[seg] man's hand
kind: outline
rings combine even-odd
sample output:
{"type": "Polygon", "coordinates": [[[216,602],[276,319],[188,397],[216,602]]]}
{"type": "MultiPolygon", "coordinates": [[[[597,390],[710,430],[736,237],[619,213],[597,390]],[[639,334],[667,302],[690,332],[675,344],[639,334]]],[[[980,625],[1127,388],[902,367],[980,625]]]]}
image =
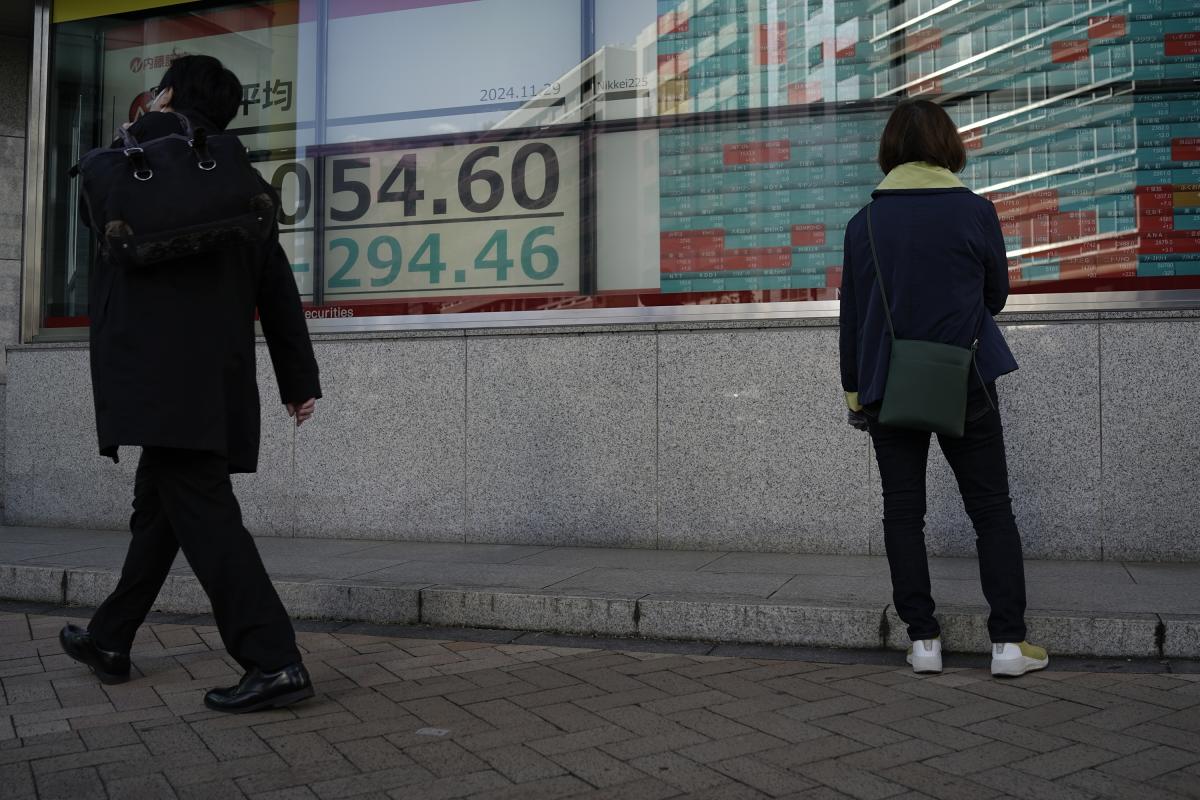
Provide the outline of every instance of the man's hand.
{"type": "Polygon", "coordinates": [[[315,409],[316,398],[311,398],[299,405],[291,403],[286,404],[288,414],[295,419],[295,423],[297,427],[313,416],[315,409]]]}

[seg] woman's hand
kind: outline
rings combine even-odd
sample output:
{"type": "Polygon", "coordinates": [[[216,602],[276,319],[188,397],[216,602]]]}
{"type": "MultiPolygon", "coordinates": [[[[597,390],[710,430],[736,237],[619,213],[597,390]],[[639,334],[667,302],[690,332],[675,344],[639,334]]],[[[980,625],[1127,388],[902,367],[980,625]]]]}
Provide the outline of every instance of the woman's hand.
{"type": "Polygon", "coordinates": [[[291,403],[286,404],[288,414],[295,419],[295,424],[298,427],[313,416],[315,409],[316,398],[311,398],[298,405],[291,403]]]}

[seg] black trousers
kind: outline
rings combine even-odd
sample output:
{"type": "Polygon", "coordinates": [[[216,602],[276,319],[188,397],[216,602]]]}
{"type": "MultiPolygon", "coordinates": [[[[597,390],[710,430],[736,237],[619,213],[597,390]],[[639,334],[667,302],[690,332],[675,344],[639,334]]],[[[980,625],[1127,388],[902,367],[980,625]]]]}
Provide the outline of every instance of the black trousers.
{"type": "Polygon", "coordinates": [[[105,649],[129,652],[137,630],[151,609],[180,548],[209,598],[225,648],[245,668],[273,672],[301,660],[291,622],[266,572],[252,538],[243,525],[240,509],[232,488],[228,462],[219,455],[199,451],[145,447],[137,468],[131,528],[132,538],[118,585],[96,612],[88,627],[96,643],[105,649]]]}
{"type": "MultiPolygon", "coordinates": [[[[982,388],[972,393],[964,436],[960,440],[939,435],[938,442],[956,477],[967,513],[974,524],[982,589],[991,611],[987,624],[992,642],[1021,642],[1027,637],[1024,619],[1026,596],[1021,543],[1011,504],[1000,412],[987,404],[982,388]]],[[[924,536],[926,505],[926,471],[930,433],[884,426],[868,414],[869,428],[877,458],[883,491],[885,544],[892,580],[894,605],[912,640],[935,638],[941,632],[934,613],[924,536]]],[[[994,386],[987,387],[991,400],[996,401],[994,386]]]]}

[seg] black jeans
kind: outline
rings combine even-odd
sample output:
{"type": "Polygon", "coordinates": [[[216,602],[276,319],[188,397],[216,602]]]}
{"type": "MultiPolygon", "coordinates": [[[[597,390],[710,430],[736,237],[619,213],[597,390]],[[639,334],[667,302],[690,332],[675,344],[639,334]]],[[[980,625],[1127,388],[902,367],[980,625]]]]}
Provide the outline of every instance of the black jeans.
{"type": "MultiPolygon", "coordinates": [[[[1002,425],[999,412],[987,404],[983,389],[972,392],[964,435],[960,440],[939,435],[938,442],[956,477],[967,513],[974,524],[982,590],[991,608],[988,627],[992,642],[1019,642],[1026,639],[1024,616],[1026,601],[1021,541],[1011,506],[1002,425]]],[[[938,637],[940,629],[934,613],[924,536],[926,505],[926,471],[930,433],[884,426],[868,414],[869,427],[879,466],[883,491],[885,544],[892,580],[894,605],[912,640],[938,637]]],[[[988,386],[990,398],[995,401],[994,386],[988,386]]]]}
{"type": "Polygon", "coordinates": [[[96,612],[88,627],[100,648],[129,652],[137,630],[151,609],[180,548],[209,598],[220,634],[228,652],[247,670],[276,671],[301,660],[291,622],[266,572],[252,538],[243,525],[240,509],[231,485],[228,462],[219,455],[199,451],[145,447],[137,468],[131,528],[132,538],[118,586],[96,612]]]}

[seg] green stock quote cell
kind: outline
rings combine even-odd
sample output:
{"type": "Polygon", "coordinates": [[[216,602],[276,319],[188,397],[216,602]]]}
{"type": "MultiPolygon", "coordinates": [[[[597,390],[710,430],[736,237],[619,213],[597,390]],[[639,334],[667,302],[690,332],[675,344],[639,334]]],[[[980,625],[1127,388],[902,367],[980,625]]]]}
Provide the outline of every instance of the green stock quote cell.
{"type": "Polygon", "coordinates": [[[560,263],[559,251],[555,244],[556,226],[547,225],[534,228],[523,235],[505,228],[496,229],[481,245],[471,265],[450,265],[443,256],[442,234],[437,232],[411,237],[410,241],[402,243],[403,233],[378,235],[366,240],[343,236],[328,241],[326,296],[337,296],[382,293],[425,292],[439,287],[451,291],[504,288],[535,287],[554,278],[560,263]],[[510,238],[521,240],[516,259],[510,257],[510,238]]]}

